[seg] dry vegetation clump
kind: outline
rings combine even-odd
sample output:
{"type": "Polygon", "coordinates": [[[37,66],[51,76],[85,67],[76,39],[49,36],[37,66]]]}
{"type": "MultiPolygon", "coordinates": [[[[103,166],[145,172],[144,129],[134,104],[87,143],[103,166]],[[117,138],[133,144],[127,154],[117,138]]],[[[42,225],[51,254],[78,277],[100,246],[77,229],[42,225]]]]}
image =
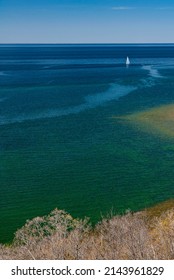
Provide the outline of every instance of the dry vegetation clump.
{"type": "Polygon", "coordinates": [[[23,227],[16,232],[14,240],[11,246],[0,245],[0,259],[58,259],[60,260],[69,259],[73,260],[84,259],[94,260],[99,259],[127,259],[131,260],[140,259],[174,259],[174,208],[173,208],[156,217],[149,217],[148,212],[145,211],[137,213],[128,213],[123,216],[114,216],[108,219],[104,219],[93,228],[91,226],[88,219],[81,220],[73,218],[64,211],[55,209],[48,216],[38,217],[26,223],[23,227]]]}
{"type": "Polygon", "coordinates": [[[163,213],[160,217],[156,217],[154,220],[155,227],[153,228],[152,226],[151,234],[154,246],[156,250],[156,254],[161,258],[159,259],[174,259],[174,208],[173,211],[171,210],[166,213],[163,213]]]}

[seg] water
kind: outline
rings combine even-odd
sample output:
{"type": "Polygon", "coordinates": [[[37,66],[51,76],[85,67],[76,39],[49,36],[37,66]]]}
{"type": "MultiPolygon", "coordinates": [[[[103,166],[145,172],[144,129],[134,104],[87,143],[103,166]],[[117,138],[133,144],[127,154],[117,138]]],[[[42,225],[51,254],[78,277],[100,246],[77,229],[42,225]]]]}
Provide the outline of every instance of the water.
{"type": "Polygon", "coordinates": [[[111,117],[129,114],[164,104],[174,103],[174,45],[0,45],[0,214],[0,242],[7,242],[11,240],[16,229],[21,227],[27,219],[46,214],[56,207],[67,211],[75,217],[90,217],[93,223],[97,221],[112,209],[117,213],[123,213],[126,209],[139,210],[174,196],[173,153],[174,141],[144,132],[125,122],[118,121],[111,117]],[[126,69],[125,60],[128,54],[132,65],[126,69]]]}

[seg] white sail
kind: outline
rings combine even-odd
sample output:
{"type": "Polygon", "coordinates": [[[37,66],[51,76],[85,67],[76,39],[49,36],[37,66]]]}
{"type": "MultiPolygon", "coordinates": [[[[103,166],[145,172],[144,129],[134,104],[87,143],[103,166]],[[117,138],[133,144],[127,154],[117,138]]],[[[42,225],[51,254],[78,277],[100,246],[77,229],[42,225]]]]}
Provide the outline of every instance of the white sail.
{"type": "Polygon", "coordinates": [[[127,57],[126,61],[126,65],[129,65],[130,63],[129,57],[127,57]]]}

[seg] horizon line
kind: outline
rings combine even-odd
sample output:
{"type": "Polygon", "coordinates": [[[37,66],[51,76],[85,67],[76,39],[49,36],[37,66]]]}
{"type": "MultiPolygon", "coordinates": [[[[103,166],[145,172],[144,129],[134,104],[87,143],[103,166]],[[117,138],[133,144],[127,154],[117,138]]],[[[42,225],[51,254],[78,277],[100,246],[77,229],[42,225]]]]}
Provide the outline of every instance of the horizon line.
{"type": "Polygon", "coordinates": [[[121,43],[123,42],[117,43],[111,43],[113,42],[107,43],[101,43],[103,42],[99,43],[48,43],[44,42],[46,43],[0,43],[0,45],[127,45],[125,44],[134,45],[161,45],[174,44],[174,42],[168,42],[164,43],[160,42],[157,43],[153,42],[143,43],[145,42],[137,43],[139,42],[132,43],[126,42],[128,43],[121,43]]]}

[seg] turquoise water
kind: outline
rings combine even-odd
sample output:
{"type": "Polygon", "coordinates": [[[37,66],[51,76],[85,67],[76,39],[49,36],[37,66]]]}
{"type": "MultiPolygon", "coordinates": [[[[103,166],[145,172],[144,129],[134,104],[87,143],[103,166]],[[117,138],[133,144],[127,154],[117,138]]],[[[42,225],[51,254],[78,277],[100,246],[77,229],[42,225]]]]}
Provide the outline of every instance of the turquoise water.
{"type": "Polygon", "coordinates": [[[46,214],[56,207],[67,211],[75,217],[90,217],[92,222],[96,222],[112,209],[116,213],[123,213],[126,209],[139,210],[174,196],[174,176],[173,172],[174,164],[174,141],[157,136],[138,130],[136,126],[112,118],[112,116],[121,116],[165,104],[173,103],[174,97],[174,45],[161,46],[155,45],[120,45],[70,46],[50,45],[16,46],[0,45],[0,214],[0,242],[8,242],[13,238],[14,232],[24,224],[27,219],[46,214]],[[125,56],[130,55],[131,64],[130,68],[125,68],[125,56]]]}

